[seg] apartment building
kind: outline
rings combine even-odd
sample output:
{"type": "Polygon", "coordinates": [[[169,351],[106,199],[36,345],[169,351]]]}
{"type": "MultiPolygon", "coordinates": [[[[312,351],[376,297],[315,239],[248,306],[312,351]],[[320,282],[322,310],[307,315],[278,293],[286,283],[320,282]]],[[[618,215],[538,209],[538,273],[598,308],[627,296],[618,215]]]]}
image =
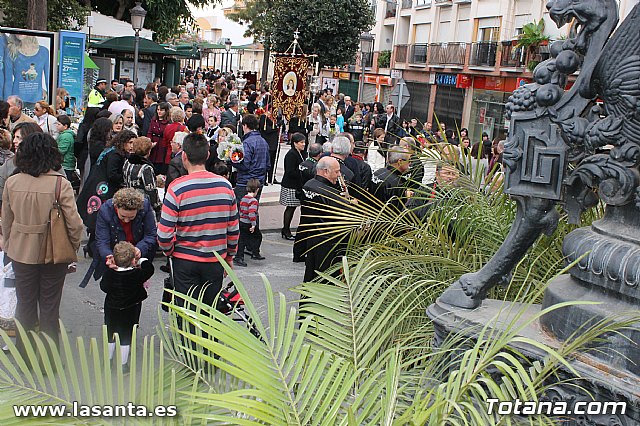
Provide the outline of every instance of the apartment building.
{"type": "MultiPolygon", "coordinates": [[[[504,116],[504,106],[512,91],[519,86],[531,82],[531,69],[539,62],[548,58],[548,45],[539,46],[532,53],[516,46],[518,36],[525,25],[543,19],[545,23],[545,33],[553,40],[568,36],[568,25],[559,30],[546,11],[546,1],[540,0],[370,0],[375,11],[376,23],[372,33],[375,38],[373,50],[364,54],[365,78],[362,100],[368,102],[379,101],[386,105],[396,84],[402,79],[411,97],[401,111],[401,118],[417,118],[422,122],[429,121],[446,123],[447,128],[468,128],[473,141],[480,140],[482,132],[487,132],[491,138],[503,136],[508,126],[504,116]]],[[[359,60],[352,73],[333,71],[333,76],[339,79],[339,91],[345,93],[343,88],[353,93],[354,82],[358,82],[361,70],[359,60]]],[[[621,16],[625,16],[639,0],[622,0],[620,4],[621,16]]]]}

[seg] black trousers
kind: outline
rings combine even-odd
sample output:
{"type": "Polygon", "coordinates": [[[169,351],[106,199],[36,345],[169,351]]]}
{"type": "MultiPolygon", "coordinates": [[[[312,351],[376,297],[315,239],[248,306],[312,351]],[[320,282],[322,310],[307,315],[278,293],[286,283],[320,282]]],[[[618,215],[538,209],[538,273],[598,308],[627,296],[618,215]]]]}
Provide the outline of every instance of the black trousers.
{"type": "Polygon", "coordinates": [[[251,225],[246,223],[240,222],[239,225],[239,230],[240,232],[238,244],[237,253],[235,257],[239,259],[244,259],[244,254],[245,248],[249,251],[254,255],[260,255],[260,248],[262,240],[262,234],[257,224],[253,234],[250,230],[251,225]]]}
{"type": "Polygon", "coordinates": [[[273,183],[275,176],[275,170],[277,170],[276,159],[277,150],[269,150],[269,154],[271,166],[267,172],[267,176],[266,178],[268,183],[273,183]]]}
{"type": "MultiPolygon", "coordinates": [[[[202,294],[202,302],[211,306],[216,306],[217,300],[217,296],[221,289],[224,273],[224,269],[220,263],[216,262],[196,262],[177,258],[173,258],[173,264],[174,282],[175,290],[186,295],[193,293],[192,297],[197,298],[202,294]]],[[[179,306],[184,306],[184,300],[179,298],[176,302],[179,306]]]]}
{"type": "MultiPolygon", "coordinates": [[[[34,330],[39,321],[40,332],[47,334],[57,345],[59,336],[59,311],[64,283],[68,268],[66,264],[26,264],[13,261],[15,276],[17,303],[15,317],[27,332],[34,330]]],[[[18,336],[16,341],[18,349],[23,353],[24,347],[22,340],[23,336],[18,336]]]]}
{"type": "Polygon", "coordinates": [[[139,321],[142,303],[138,303],[130,307],[123,309],[119,309],[104,307],[104,318],[107,328],[109,341],[110,343],[115,342],[115,338],[114,333],[118,333],[121,345],[131,345],[133,327],[140,322],[139,321]]]}

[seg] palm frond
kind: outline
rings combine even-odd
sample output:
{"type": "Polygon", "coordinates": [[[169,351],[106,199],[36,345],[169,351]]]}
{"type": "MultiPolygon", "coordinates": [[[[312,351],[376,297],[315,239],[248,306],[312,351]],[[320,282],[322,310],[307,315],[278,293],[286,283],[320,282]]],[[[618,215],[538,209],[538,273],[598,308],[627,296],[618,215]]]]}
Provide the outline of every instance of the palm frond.
{"type": "MultiPolygon", "coordinates": [[[[186,375],[181,371],[165,364],[163,344],[157,349],[157,339],[153,336],[144,338],[142,343],[143,359],[148,360],[140,367],[136,365],[136,347],[135,330],[131,346],[131,372],[128,377],[123,374],[119,356],[119,343],[116,339],[117,368],[112,367],[108,357],[106,326],[103,329],[103,337],[100,345],[96,338],[86,339],[78,336],[73,343],[62,323],[59,349],[48,336],[31,333],[30,338],[24,340],[25,360],[5,331],[0,331],[1,341],[8,346],[8,353],[0,352],[0,386],[1,391],[0,424],[43,424],[42,418],[36,417],[29,418],[15,417],[13,405],[64,405],[70,414],[74,401],[86,405],[125,405],[131,402],[151,409],[160,404],[176,403],[179,392],[190,388],[198,383],[194,378],[186,375]],[[144,379],[140,385],[137,381],[138,373],[144,379]]],[[[55,424],[109,424],[108,420],[93,419],[89,422],[85,417],[66,416],[55,419],[55,424]]],[[[130,424],[145,424],[148,420],[132,418],[130,424]]],[[[179,418],[165,420],[172,425],[181,423],[179,418]]],[[[17,323],[19,333],[25,332],[17,323]]]]}

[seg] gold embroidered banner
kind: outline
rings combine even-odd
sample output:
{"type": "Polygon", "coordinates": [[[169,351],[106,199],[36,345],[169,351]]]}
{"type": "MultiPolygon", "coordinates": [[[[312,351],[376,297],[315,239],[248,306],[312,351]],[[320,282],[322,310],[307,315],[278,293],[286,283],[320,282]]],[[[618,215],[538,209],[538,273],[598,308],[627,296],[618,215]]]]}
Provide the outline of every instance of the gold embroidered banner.
{"type": "Polygon", "coordinates": [[[272,87],[273,101],[273,106],[274,110],[281,109],[284,117],[288,120],[293,116],[301,117],[305,103],[307,72],[309,66],[309,62],[307,58],[303,56],[287,56],[284,55],[275,57],[274,76],[272,87]]]}

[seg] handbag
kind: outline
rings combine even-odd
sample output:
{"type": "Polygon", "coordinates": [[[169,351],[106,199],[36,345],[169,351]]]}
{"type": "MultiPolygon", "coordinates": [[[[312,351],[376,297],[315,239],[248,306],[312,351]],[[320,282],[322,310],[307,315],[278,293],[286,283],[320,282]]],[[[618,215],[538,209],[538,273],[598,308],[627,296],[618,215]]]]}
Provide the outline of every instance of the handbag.
{"type": "Polygon", "coordinates": [[[77,261],[77,253],[69,240],[65,217],[59,201],[61,189],[62,176],[57,176],[55,190],[55,200],[50,211],[49,228],[45,237],[46,249],[45,264],[47,260],[52,259],[54,264],[68,264],[77,261]]]}

